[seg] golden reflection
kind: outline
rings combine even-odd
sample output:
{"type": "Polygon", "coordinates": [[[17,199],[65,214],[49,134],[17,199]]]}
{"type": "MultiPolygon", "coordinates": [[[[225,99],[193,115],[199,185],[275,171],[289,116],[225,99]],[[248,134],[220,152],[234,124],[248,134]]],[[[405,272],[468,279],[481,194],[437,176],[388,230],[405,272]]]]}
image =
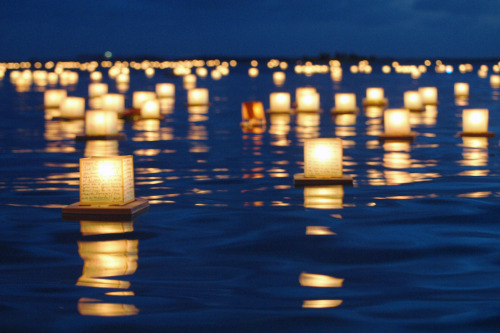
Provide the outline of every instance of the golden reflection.
{"type": "Polygon", "coordinates": [[[306,235],[335,235],[337,234],[333,232],[328,228],[330,227],[320,226],[307,226],[306,229],[306,235]]]}
{"type": "Polygon", "coordinates": [[[175,105],[175,98],[164,97],[158,99],[160,106],[160,110],[162,114],[169,114],[173,112],[175,105]]]}
{"type": "Polygon", "coordinates": [[[108,303],[104,303],[99,300],[86,298],[81,298],[78,303],[78,310],[81,315],[90,316],[112,317],[125,316],[136,315],[139,313],[139,309],[134,306],[136,305],[130,304],[108,303]]]}
{"type": "Polygon", "coordinates": [[[89,157],[96,156],[94,157],[107,156],[114,156],[118,155],[118,147],[119,145],[118,140],[88,140],[85,145],[84,156],[89,157]]]}
{"type": "Polygon", "coordinates": [[[469,102],[468,98],[462,97],[456,97],[455,100],[455,105],[460,106],[468,106],[469,102]]]}
{"type": "Polygon", "coordinates": [[[365,109],[365,115],[369,118],[380,118],[383,116],[383,112],[384,108],[379,106],[367,106],[365,109]]]}
{"type": "Polygon", "coordinates": [[[49,141],[58,141],[63,140],[74,139],[77,134],[81,134],[84,130],[84,120],[73,120],[69,121],[45,121],[45,129],[44,138],[49,141]]]}
{"type": "Polygon", "coordinates": [[[168,141],[174,139],[173,129],[169,127],[161,127],[161,121],[157,119],[144,119],[134,122],[132,128],[137,131],[135,137],[134,135],[133,141],[168,141]]]}
{"type": "Polygon", "coordinates": [[[384,143],[383,147],[385,151],[383,159],[383,165],[385,168],[398,169],[402,169],[409,168],[413,165],[410,159],[410,144],[407,142],[394,142],[388,141],[384,143]]]}
{"type": "Polygon", "coordinates": [[[356,136],[356,129],[354,126],[356,123],[356,115],[354,114],[341,114],[334,117],[335,124],[337,125],[335,129],[335,136],[338,137],[343,137],[356,136]]]}
{"type": "Polygon", "coordinates": [[[484,137],[462,137],[463,142],[463,146],[469,148],[486,148],[488,145],[488,138],[484,137]]]}
{"type": "Polygon", "coordinates": [[[288,135],[291,128],[290,124],[291,120],[291,115],[286,113],[278,113],[274,114],[269,115],[270,120],[270,124],[269,133],[273,135],[271,145],[276,146],[287,146],[291,143],[288,139],[288,135]]]}
{"type": "Polygon", "coordinates": [[[80,221],[81,232],[83,236],[97,235],[108,234],[118,234],[122,233],[131,232],[134,230],[132,221],[121,222],[117,222],[107,221],[106,222],[100,221],[80,221]]]}
{"type": "Polygon", "coordinates": [[[314,274],[302,272],[299,278],[299,283],[304,287],[313,287],[326,288],[328,287],[341,288],[343,284],[344,279],[334,277],[326,275],[318,274],[314,274]]]}
{"type": "Polygon", "coordinates": [[[343,201],[344,193],[342,185],[331,185],[327,186],[304,186],[304,208],[323,209],[339,209],[343,208],[343,201]]]}
{"type": "Polygon", "coordinates": [[[341,300],[305,300],[302,305],[302,308],[309,308],[313,309],[326,308],[330,308],[337,307],[341,305],[343,301],[341,300]]]}
{"type": "Polygon", "coordinates": [[[297,137],[300,139],[315,138],[319,137],[320,123],[320,113],[298,113],[296,119],[296,129],[295,127],[297,137]]]}

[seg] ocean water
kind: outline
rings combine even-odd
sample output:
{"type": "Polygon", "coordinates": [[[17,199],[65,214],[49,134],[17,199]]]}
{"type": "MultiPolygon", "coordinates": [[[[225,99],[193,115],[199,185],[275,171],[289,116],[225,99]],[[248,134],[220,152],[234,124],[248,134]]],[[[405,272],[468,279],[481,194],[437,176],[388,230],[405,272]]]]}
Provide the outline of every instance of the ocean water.
{"type": "MultiPolygon", "coordinates": [[[[42,106],[44,88],[33,86],[21,92],[5,77],[0,83],[0,252],[0,331],[13,332],[177,331],[182,332],[426,332],[497,331],[500,324],[500,267],[499,184],[500,91],[491,87],[488,78],[479,78],[476,72],[437,74],[431,71],[414,80],[407,74],[382,74],[377,64],[372,74],[350,74],[346,65],[341,83],[332,81],[328,74],[300,75],[289,69],[283,86],[273,84],[271,72],[263,67],[257,79],[247,76],[248,64],[241,63],[219,80],[198,77],[197,87],[209,88],[211,106],[206,110],[187,108],[182,80],[158,70],[153,78],[147,78],[142,71],[132,71],[130,86],[124,93],[129,108],[134,90],[154,91],[156,82],[174,82],[177,96],[160,121],[121,122],[127,141],[77,142],[74,136],[83,132],[83,121],[60,121],[42,106]],[[149,200],[149,211],[130,221],[62,220],[61,208],[79,200],[79,158],[107,153],[134,156],[136,196],[149,200]],[[383,132],[382,110],[362,108],[366,87],[383,87],[391,108],[403,107],[403,92],[425,86],[437,86],[440,105],[412,115],[412,128],[418,135],[413,143],[380,143],[377,136],[383,132]],[[314,195],[314,189],[293,187],[293,174],[303,172],[303,141],[315,137],[342,137],[344,146],[344,173],[353,177],[354,186],[331,186],[314,195]],[[242,101],[261,101],[268,109],[270,92],[290,91],[293,101],[296,87],[314,86],[321,95],[322,114],[293,114],[289,119],[269,116],[264,129],[245,132],[240,126],[242,101]],[[456,134],[462,130],[463,108],[489,108],[489,130],[496,134],[495,138],[463,139],[456,134]],[[356,92],[359,115],[331,117],[336,92],[356,92]],[[454,99],[454,82],[470,83],[470,97],[466,102],[454,99]]],[[[64,87],[70,96],[87,97],[88,73],[82,71],[77,85],[64,87]]],[[[105,76],[111,93],[119,91],[113,80],[105,76]]]]}

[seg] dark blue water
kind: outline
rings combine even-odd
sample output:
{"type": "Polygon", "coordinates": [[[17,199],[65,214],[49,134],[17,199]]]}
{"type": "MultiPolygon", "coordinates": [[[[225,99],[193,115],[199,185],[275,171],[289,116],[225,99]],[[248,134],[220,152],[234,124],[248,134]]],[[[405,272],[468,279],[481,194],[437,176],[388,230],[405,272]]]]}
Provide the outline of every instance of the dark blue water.
{"type": "MultiPolygon", "coordinates": [[[[142,71],[132,71],[125,104],[131,107],[133,90],[153,90],[156,82],[174,82],[177,88],[174,108],[159,122],[124,122],[123,129],[129,140],[108,144],[107,150],[134,156],[137,196],[150,200],[150,210],[133,221],[119,222],[72,221],[61,219],[61,208],[78,200],[78,160],[100,150],[84,142],[75,142],[74,135],[83,131],[83,123],[53,120],[43,108],[43,88],[31,87],[27,92],[18,92],[6,76],[0,83],[0,251],[0,331],[73,332],[115,331],[246,332],[352,332],[497,331],[500,324],[500,190],[498,135],[500,131],[499,93],[475,72],[446,74],[425,73],[419,80],[400,74],[383,75],[376,65],[373,74],[350,74],[345,66],[343,81],[334,84],[328,75],[302,76],[288,69],[286,83],[280,88],[272,83],[271,72],[263,69],[257,79],[248,78],[246,64],[241,64],[220,80],[198,78],[198,86],[209,88],[212,105],[206,114],[193,113],[185,108],[186,94],[180,78],[168,77],[159,69],[154,78],[147,79],[142,71]],[[356,92],[360,106],[367,86],[383,86],[391,107],[402,107],[404,91],[424,86],[438,86],[440,104],[437,109],[413,116],[413,128],[419,135],[412,144],[381,145],[376,137],[383,131],[381,113],[361,111],[356,117],[331,118],[335,92],[356,92]],[[354,186],[332,189],[335,195],[323,199],[321,207],[309,205],[304,188],[293,188],[293,175],[302,172],[303,138],[336,136],[344,139],[344,172],[354,177],[354,186]],[[309,85],[317,88],[324,111],[317,124],[306,116],[293,116],[288,126],[269,123],[263,133],[242,133],[240,109],[243,101],[258,100],[269,106],[268,95],[275,91],[295,92],[295,88],[309,85]],[[455,82],[470,82],[471,92],[468,106],[490,109],[490,128],[498,137],[473,143],[460,139],[462,106],[456,105],[452,88],[455,82]]],[[[78,85],[67,88],[70,96],[87,96],[88,73],[81,72],[78,85]]],[[[105,76],[112,92],[116,92],[116,85],[105,76]]]]}

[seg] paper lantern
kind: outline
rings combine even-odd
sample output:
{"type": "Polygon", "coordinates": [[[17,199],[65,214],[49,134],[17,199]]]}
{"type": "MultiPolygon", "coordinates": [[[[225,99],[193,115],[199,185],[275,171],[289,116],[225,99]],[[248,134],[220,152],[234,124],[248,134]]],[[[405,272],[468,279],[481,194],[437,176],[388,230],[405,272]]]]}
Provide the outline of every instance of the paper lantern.
{"type": "Polygon", "coordinates": [[[74,119],[83,119],[85,114],[85,99],[82,97],[67,97],[61,101],[60,110],[61,118],[74,119]]]}
{"type": "Polygon", "coordinates": [[[366,89],[366,96],[363,100],[363,104],[365,107],[372,106],[379,106],[383,107],[387,105],[388,103],[387,99],[384,96],[384,89],[380,87],[370,87],[366,89]]]}
{"type": "Polygon", "coordinates": [[[309,111],[317,112],[320,111],[320,94],[315,91],[302,91],[297,97],[297,105],[296,110],[300,112],[309,111]]]}
{"type": "Polygon", "coordinates": [[[291,103],[290,94],[285,92],[276,92],[270,94],[270,107],[269,112],[283,112],[290,113],[291,111],[291,103]]]}
{"type": "Polygon", "coordinates": [[[304,208],[325,209],[338,209],[343,207],[343,201],[344,193],[342,185],[331,185],[327,186],[304,186],[304,208]]]}
{"type": "Polygon", "coordinates": [[[201,77],[202,78],[206,77],[208,74],[208,72],[207,68],[203,67],[198,67],[195,72],[197,76],[201,77]]]}
{"type": "Polygon", "coordinates": [[[118,86],[119,85],[123,85],[127,84],[127,86],[130,82],[130,78],[129,74],[125,73],[121,73],[117,75],[115,80],[118,86]]]}
{"type": "Polygon", "coordinates": [[[208,89],[204,88],[196,88],[188,90],[188,94],[187,98],[189,107],[190,106],[203,105],[208,105],[209,103],[209,93],[208,89]]]}
{"type": "Polygon", "coordinates": [[[253,78],[257,77],[259,75],[259,71],[258,68],[252,67],[248,69],[248,75],[253,78]]]}
{"type": "Polygon", "coordinates": [[[118,114],[123,113],[125,109],[125,99],[124,95],[120,94],[106,94],[102,96],[101,97],[101,108],[105,110],[112,110],[118,112],[118,114]]]}
{"type": "Polygon", "coordinates": [[[196,75],[192,74],[188,74],[184,76],[183,77],[183,85],[184,89],[188,90],[196,87],[197,78],[196,75]]]}
{"type": "Polygon", "coordinates": [[[490,76],[490,83],[491,87],[496,88],[500,88],[500,75],[499,75],[494,74],[490,76]]]}
{"type": "Polygon", "coordinates": [[[90,73],[90,80],[93,82],[100,82],[102,80],[103,76],[101,72],[97,71],[94,71],[90,73]]]}
{"type": "Polygon", "coordinates": [[[294,180],[295,186],[319,185],[352,184],[352,177],[344,176],[342,163],[343,161],[343,154],[342,139],[336,138],[315,138],[304,140],[304,174],[298,174],[294,176],[294,180]]]}
{"type": "Polygon", "coordinates": [[[67,91],[63,89],[49,89],[44,92],[44,106],[47,108],[59,108],[60,105],[63,99],[64,100],[67,96],[67,91]]]}
{"type": "Polygon", "coordinates": [[[106,83],[94,82],[95,83],[90,83],[88,87],[88,92],[89,98],[93,98],[102,96],[103,95],[108,93],[108,86],[106,83]]]}
{"type": "Polygon", "coordinates": [[[273,81],[275,85],[279,86],[283,85],[286,79],[286,76],[284,72],[278,71],[280,72],[274,72],[273,75],[273,81]]]}
{"type": "Polygon", "coordinates": [[[459,133],[462,136],[481,136],[492,137],[495,135],[491,132],[488,132],[489,109],[464,109],[462,113],[462,120],[463,132],[459,133]]]}
{"type": "Polygon", "coordinates": [[[417,91],[412,91],[414,90],[410,91],[405,91],[404,94],[404,107],[409,110],[414,112],[417,111],[424,111],[424,105],[423,105],[420,93],[417,91]]]}
{"type": "Polygon", "coordinates": [[[419,93],[423,104],[426,105],[437,105],[438,103],[438,91],[436,87],[420,87],[418,90],[419,93]]]}
{"type": "Polygon", "coordinates": [[[262,102],[258,101],[250,101],[248,102],[243,102],[241,107],[242,117],[242,121],[241,126],[257,126],[262,125],[266,123],[264,108],[262,102]]]}
{"type": "Polygon", "coordinates": [[[141,118],[148,119],[157,119],[161,118],[160,109],[160,104],[158,100],[154,99],[155,100],[148,100],[143,103],[141,108],[140,111],[141,118]]]}
{"type": "Polygon", "coordinates": [[[135,109],[141,109],[142,105],[147,101],[156,99],[156,94],[155,92],[145,91],[137,91],[133,92],[133,100],[132,102],[133,106],[131,106],[135,109]]]}
{"type": "Polygon", "coordinates": [[[118,125],[117,127],[118,119],[117,112],[109,110],[90,110],[86,112],[85,119],[85,133],[88,135],[110,135],[118,133],[118,125]]]}
{"type": "Polygon", "coordinates": [[[172,83],[157,83],[155,89],[156,87],[156,94],[158,98],[175,98],[175,85],[172,83]]]}
{"type": "Polygon", "coordinates": [[[411,132],[410,119],[410,111],[407,109],[388,109],[384,111],[384,134],[379,136],[379,139],[384,140],[384,139],[403,140],[413,140],[417,134],[411,132]]]}
{"type": "Polygon", "coordinates": [[[462,82],[458,82],[454,84],[454,93],[456,98],[468,98],[469,96],[469,84],[467,83],[462,82]]]}
{"type": "Polygon", "coordinates": [[[334,99],[335,97],[335,108],[331,109],[331,113],[356,113],[360,110],[359,109],[356,105],[356,95],[353,93],[336,93],[334,99]]]}
{"type": "Polygon", "coordinates": [[[59,80],[59,76],[54,72],[49,72],[47,76],[47,80],[49,85],[53,86],[57,84],[59,80]]]}

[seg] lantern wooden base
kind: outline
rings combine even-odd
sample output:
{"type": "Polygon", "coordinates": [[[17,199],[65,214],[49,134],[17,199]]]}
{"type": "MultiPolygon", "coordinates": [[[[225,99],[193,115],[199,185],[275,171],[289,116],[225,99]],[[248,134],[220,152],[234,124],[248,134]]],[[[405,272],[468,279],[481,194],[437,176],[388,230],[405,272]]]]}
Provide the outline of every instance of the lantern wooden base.
{"type": "Polygon", "coordinates": [[[52,120],[57,121],[66,121],[81,120],[85,120],[85,116],[77,117],[66,117],[56,116],[58,117],[53,117],[52,120]]]}
{"type": "Polygon", "coordinates": [[[470,95],[455,95],[453,96],[457,99],[469,99],[470,95]]]}
{"type": "Polygon", "coordinates": [[[119,134],[99,135],[76,135],[75,140],[78,141],[102,140],[126,140],[127,138],[125,134],[123,133],[117,133],[119,134]]]}
{"type": "Polygon", "coordinates": [[[378,136],[379,141],[413,141],[415,140],[417,135],[415,132],[411,132],[410,134],[406,135],[391,135],[383,134],[378,136]]]}
{"type": "Polygon", "coordinates": [[[493,132],[472,133],[470,133],[472,132],[460,132],[457,134],[461,137],[484,137],[491,138],[495,136],[493,132]]]}
{"type": "Polygon", "coordinates": [[[141,198],[137,198],[133,201],[124,205],[80,205],[79,201],[63,208],[62,209],[62,218],[68,220],[123,220],[128,220],[145,212],[149,209],[149,202],[145,199],[141,198]]]}
{"type": "Polygon", "coordinates": [[[270,114],[293,114],[294,112],[294,110],[293,109],[285,110],[272,110],[270,109],[265,111],[267,112],[265,113],[270,114]]]}
{"type": "Polygon", "coordinates": [[[355,107],[357,108],[350,110],[344,110],[340,109],[332,108],[330,112],[332,115],[347,114],[358,114],[359,112],[359,108],[355,107]]]}
{"type": "Polygon", "coordinates": [[[322,185],[353,185],[353,179],[351,176],[343,175],[342,177],[326,178],[309,178],[305,177],[303,173],[294,175],[294,186],[297,187],[309,186],[322,185]]]}
{"type": "Polygon", "coordinates": [[[367,100],[366,98],[362,100],[363,107],[386,107],[388,104],[388,99],[386,98],[382,99],[384,100],[377,101],[373,101],[367,100]]]}
{"type": "Polygon", "coordinates": [[[133,120],[162,120],[164,119],[164,115],[160,115],[159,117],[141,117],[140,115],[133,120]]]}
{"type": "Polygon", "coordinates": [[[183,104],[185,107],[189,107],[204,106],[208,106],[208,107],[212,106],[212,103],[197,103],[193,104],[189,103],[185,103],[183,104]]]}
{"type": "Polygon", "coordinates": [[[295,112],[298,113],[310,113],[308,114],[317,113],[322,113],[323,111],[323,109],[307,110],[302,109],[298,110],[300,109],[295,109],[295,112]]]}
{"type": "Polygon", "coordinates": [[[437,100],[436,102],[430,102],[424,103],[424,107],[427,106],[438,106],[440,104],[437,100]]]}

